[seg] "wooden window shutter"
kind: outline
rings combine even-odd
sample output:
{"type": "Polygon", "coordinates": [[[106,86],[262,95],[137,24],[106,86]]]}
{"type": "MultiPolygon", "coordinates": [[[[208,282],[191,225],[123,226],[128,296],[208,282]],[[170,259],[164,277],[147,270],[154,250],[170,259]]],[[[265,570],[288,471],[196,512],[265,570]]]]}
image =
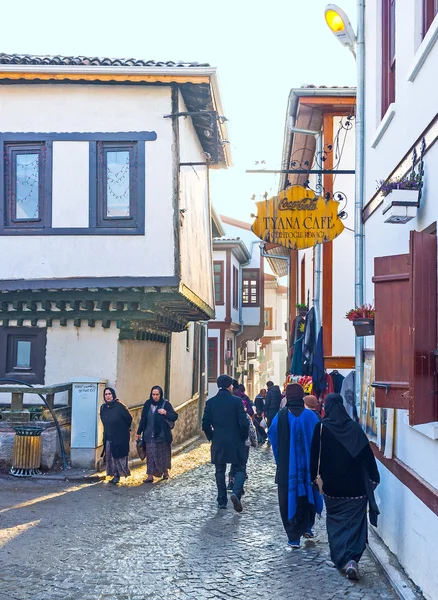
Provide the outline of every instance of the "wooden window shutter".
{"type": "Polygon", "coordinates": [[[409,415],[411,425],[421,424],[437,420],[437,398],[435,394],[436,386],[436,359],[434,352],[437,348],[437,237],[428,233],[411,231],[410,238],[410,249],[412,269],[411,287],[412,309],[410,335],[410,354],[411,358],[409,394],[410,398],[409,415]]]}
{"type": "Polygon", "coordinates": [[[376,257],[374,262],[375,308],[375,398],[377,407],[409,409],[409,402],[410,341],[409,336],[409,331],[411,308],[411,281],[410,254],[401,255],[382,257],[376,257]]]}

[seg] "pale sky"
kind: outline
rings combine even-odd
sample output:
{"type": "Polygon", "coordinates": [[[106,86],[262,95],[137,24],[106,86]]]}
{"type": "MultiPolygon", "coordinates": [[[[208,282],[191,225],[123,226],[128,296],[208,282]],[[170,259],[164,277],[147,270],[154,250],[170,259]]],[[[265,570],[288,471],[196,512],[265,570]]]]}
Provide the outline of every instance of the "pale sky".
{"type": "MultiPolygon", "coordinates": [[[[191,2],[136,0],[76,0],[66,3],[55,0],[22,0],[17,3],[1,3],[2,25],[0,51],[8,53],[53,54],[207,62],[217,67],[224,110],[228,123],[234,166],[227,171],[221,170],[212,174],[212,200],[219,213],[250,222],[250,213],[256,210],[250,199],[254,193],[259,200],[266,190],[271,196],[277,192],[277,176],[244,174],[246,169],[256,168],[255,161],[265,160],[267,169],[280,167],[288,95],[291,88],[307,84],[339,86],[355,84],[355,62],[350,52],[341,46],[325,25],[323,12],[328,0],[271,0],[267,2],[243,0],[223,0],[219,2],[191,2]]],[[[343,0],[338,4],[347,12],[354,28],[356,24],[356,0],[343,0]]]]}

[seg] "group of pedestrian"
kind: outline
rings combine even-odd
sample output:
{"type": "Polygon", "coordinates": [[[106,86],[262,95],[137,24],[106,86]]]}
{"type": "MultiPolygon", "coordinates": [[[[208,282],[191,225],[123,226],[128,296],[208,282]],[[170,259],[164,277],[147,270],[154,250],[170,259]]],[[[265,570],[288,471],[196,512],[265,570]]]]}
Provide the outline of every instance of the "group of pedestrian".
{"type": "MultiPolygon", "coordinates": [[[[155,477],[165,480],[169,478],[169,471],[171,467],[171,458],[172,430],[177,419],[178,415],[171,405],[165,398],[161,386],[153,386],[149,398],[144,404],[136,436],[137,442],[142,446],[146,460],[147,476],[143,483],[153,483],[155,477]]],[[[104,428],[103,455],[105,459],[107,476],[112,477],[111,483],[118,484],[121,477],[128,477],[130,473],[128,462],[132,416],[129,410],[117,397],[114,389],[107,386],[104,390],[104,401],[100,409],[100,417],[104,428]]]]}
{"type": "MultiPolygon", "coordinates": [[[[332,562],[352,580],[359,580],[358,563],[365,549],[367,540],[367,509],[372,524],[377,524],[378,509],[373,493],[380,480],[376,462],[367,437],[358,423],[350,418],[344,407],[340,394],[328,394],[325,403],[325,416],[322,420],[317,410],[319,401],[313,396],[305,396],[303,387],[296,382],[286,387],[283,409],[281,389],[269,381],[255,399],[254,424],[258,434],[261,421],[265,420],[277,467],[276,478],[280,514],[288,539],[288,545],[295,549],[300,548],[301,540],[316,538],[313,529],[316,515],[321,516],[325,503],[327,532],[332,562]]],[[[211,459],[216,468],[217,500],[220,510],[227,507],[226,472],[227,463],[231,464],[234,480],[230,499],[237,513],[242,511],[242,497],[248,455],[244,445],[248,437],[250,419],[245,414],[245,401],[241,394],[233,395],[233,380],[226,374],[218,378],[219,393],[206,402],[202,425],[207,438],[211,443],[211,459]]]]}
{"type": "MultiPolygon", "coordinates": [[[[325,416],[322,420],[317,410],[319,401],[313,396],[305,396],[303,387],[298,382],[287,385],[283,399],[280,387],[269,381],[255,399],[255,410],[242,385],[225,373],[217,379],[218,393],[206,402],[201,426],[211,444],[211,461],[215,466],[218,509],[225,509],[228,503],[227,488],[231,491],[230,499],[236,512],[243,512],[242,502],[250,446],[257,446],[269,439],[276,462],[276,480],[280,515],[290,547],[300,549],[301,539],[313,539],[315,518],[326,508],[326,522],[331,558],[335,566],[353,580],[359,579],[358,563],[365,549],[367,540],[367,510],[372,524],[377,525],[378,508],[374,498],[374,491],[380,480],[376,462],[367,437],[359,424],[348,416],[341,394],[329,394],[325,401],[325,416]],[[228,487],[226,481],[226,470],[229,463],[230,467],[228,487]]],[[[168,479],[171,466],[172,429],[179,416],[166,399],[160,386],[154,386],[143,407],[136,438],[144,450],[147,467],[146,483],[152,483],[155,477],[168,479]]],[[[104,451],[108,476],[113,484],[130,475],[128,460],[132,417],[128,409],[117,397],[114,389],[106,386],[100,415],[104,428],[104,451]]]]}

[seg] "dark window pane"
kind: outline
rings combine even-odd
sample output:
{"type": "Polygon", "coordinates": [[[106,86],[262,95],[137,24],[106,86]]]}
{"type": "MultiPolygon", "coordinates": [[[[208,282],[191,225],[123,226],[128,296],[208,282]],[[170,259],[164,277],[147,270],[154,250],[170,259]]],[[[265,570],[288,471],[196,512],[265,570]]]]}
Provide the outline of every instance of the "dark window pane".
{"type": "Polygon", "coordinates": [[[126,217],[130,217],[130,153],[128,149],[123,151],[109,151],[106,153],[107,163],[107,197],[106,216],[109,218],[126,217]]]}
{"type": "Polygon", "coordinates": [[[17,340],[17,351],[16,362],[15,367],[20,368],[30,368],[31,364],[31,341],[21,340],[17,340]]]}
{"type": "Polygon", "coordinates": [[[15,177],[16,191],[15,218],[26,220],[39,218],[39,154],[35,153],[29,154],[15,154],[15,177]]]}

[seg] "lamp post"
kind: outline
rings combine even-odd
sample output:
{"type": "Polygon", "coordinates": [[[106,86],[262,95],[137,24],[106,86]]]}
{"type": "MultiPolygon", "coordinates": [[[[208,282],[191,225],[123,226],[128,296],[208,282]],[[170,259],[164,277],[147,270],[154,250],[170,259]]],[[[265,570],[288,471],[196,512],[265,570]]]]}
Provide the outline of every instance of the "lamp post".
{"type": "MultiPolygon", "coordinates": [[[[357,0],[357,34],[355,34],[347,15],[336,4],[328,4],[325,9],[325,19],[328,26],[337,39],[352,52],[356,59],[357,75],[356,108],[355,135],[356,144],[355,159],[355,202],[354,209],[355,231],[354,235],[355,247],[355,306],[361,306],[364,302],[363,282],[364,244],[364,237],[362,215],[364,192],[364,159],[365,155],[364,136],[365,71],[365,44],[364,35],[365,13],[365,0],[357,0]]],[[[363,373],[363,338],[355,337],[355,392],[356,404],[360,401],[363,373]]]]}

